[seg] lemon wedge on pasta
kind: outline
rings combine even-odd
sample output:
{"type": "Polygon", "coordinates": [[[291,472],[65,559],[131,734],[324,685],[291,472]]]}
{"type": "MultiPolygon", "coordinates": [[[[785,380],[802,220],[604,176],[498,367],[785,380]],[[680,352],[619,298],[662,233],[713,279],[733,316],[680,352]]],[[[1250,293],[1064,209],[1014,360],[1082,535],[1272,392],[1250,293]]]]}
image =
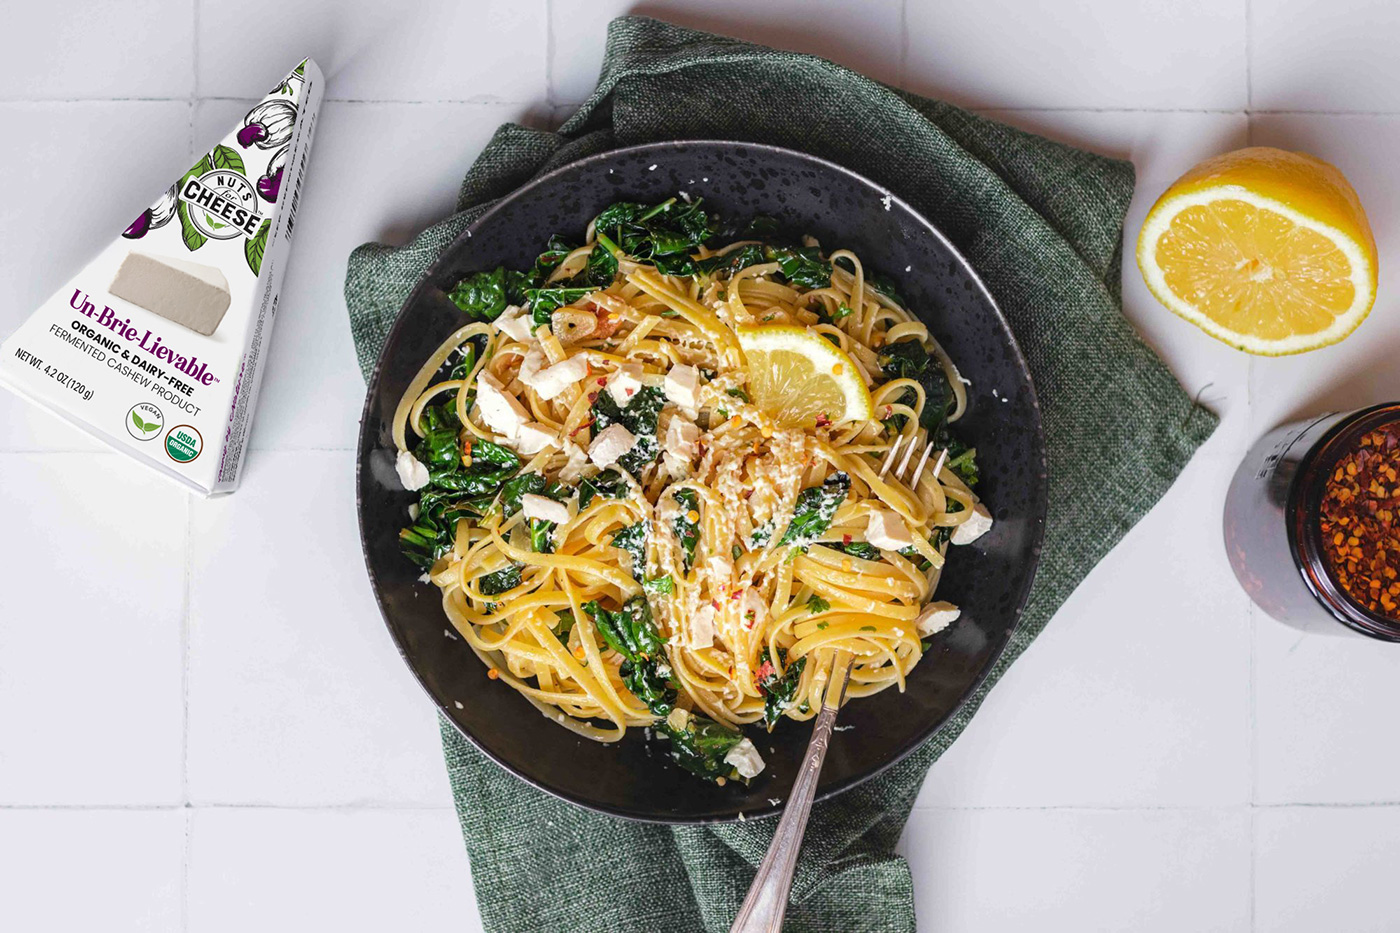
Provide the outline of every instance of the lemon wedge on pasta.
{"type": "Polygon", "coordinates": [[[874,408],[870,393],[855,364],[849,355],[819,334],[803,327],[788,325],[737,327],[736,334],[747,361],[748,377],[747,390],[753,404],[767,412],[783,425],[808,427],[821,423],[840,423],[874,419],[874,408]]]}

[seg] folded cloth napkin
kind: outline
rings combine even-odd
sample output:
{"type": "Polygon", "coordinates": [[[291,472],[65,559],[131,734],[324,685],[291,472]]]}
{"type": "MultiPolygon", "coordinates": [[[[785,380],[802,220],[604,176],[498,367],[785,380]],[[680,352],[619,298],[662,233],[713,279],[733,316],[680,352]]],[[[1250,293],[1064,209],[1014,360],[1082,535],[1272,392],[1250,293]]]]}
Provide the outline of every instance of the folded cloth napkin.
{"type": "MultiPolygon", "coordinates": [[[[367,374],[402,303],[426,266],[494,201],[544,171],[620,146],[684,138],[758,141],[805,151],[850,167],[895,191],[941,229],[971,262],[997,298],[1029,363],[1042,403],[1049,461],[1049,511],[1040,570],[1020,625],[995,669],[975,695],[926,745],[883,774],[815,808],[784,929],[791,931],[913,931],[915,924],[911,874],[894,848],[928,769],[964,728],[985,696],[1092,567],[1156,503],[1216,424],[1216,416],[1194,404],[1120,314],[1121,238],[1135,178],[1132,165],[1075,149],[890,87],[815,56],[776,50],[637,16],[611,22],[601,80],[589,100],[556,133],[502,125],[462,184],[457,212],[401,248],[365,244],[350,257],[345,293],[360,364],[367,374]]],[[[444,721],[441,736],[483,919],[487,931],[646,933],[727,930],[772,836],[775,819],[695,828],[630,823],[585,811],[529,787],[487,760],[444,721]]]]}

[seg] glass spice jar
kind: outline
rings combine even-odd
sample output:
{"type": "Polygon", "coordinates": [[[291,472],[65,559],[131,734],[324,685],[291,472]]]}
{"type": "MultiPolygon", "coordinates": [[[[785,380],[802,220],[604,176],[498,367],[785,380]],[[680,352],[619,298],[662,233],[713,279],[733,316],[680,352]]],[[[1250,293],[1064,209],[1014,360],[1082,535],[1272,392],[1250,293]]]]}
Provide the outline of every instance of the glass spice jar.
{"type": "Polygon", "coordinates": [[[1387,641],[1400,641],[1400,470],[1400,405],[1399,401],[1345,413],[1330,413],[1280,426],[1262,437],[1244,458],[1231,483],[1225,503],[1224,528],[1227,553],[1236,576],[1253,601],[1277,620],[1305,631],[1338,634],[1356,633],[1387,641]]]}

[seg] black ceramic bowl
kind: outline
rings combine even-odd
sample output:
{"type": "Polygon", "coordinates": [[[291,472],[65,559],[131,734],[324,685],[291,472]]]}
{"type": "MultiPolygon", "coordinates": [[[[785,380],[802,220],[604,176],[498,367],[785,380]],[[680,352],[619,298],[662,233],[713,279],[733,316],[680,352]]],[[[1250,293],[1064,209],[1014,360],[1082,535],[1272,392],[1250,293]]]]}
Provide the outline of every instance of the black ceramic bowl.
{"type": "Polygon", "coordinates": [[[971,381],[969,408],[957,432],[978,449],[982,496],[997,519],[993,530],[973,545],[952,550],[938,595],[962,606],[962,618],[935,639],[932,651],[914,670],[904,694],[892,689],[848,704],[827,757],[817,796],[836,795],[899,761],[951,717],[994,665],[1016,624],[1037,565],[1046,504],[1044,444],[1037,401],[1024,360],[993,299],[961,256],[934,227],[885,189],[839,166],[797,152],[746,143],[696,141],[644,145],[582,160],[537,179],[500,202],[448,248],[411,294],[391,332],[370,381],[358,447],[358,504],[366,565],[386,623],[405,660],[440,710],[479,749],[513,774],[565,800],[613,815],[674,823],[718,821],[773,814],[787,796],[811,729],[785,719],[770,736],[749,728],[769,766],[749,787],[733,782],[719,788],[673,766],[662,743],[647,743],[638,729],[617,745],[594,744],[547,720],[513,690],[487,679],[481,663],[461,640],[450,638],[437,591],[399,551],[397,537],[413,497],[397,481],[389,422],[403,391],[423,361],[465,318],[444,294],[463,274],[497,266],[527,268],[554,232],[577,240],[598,210],[616,200],[660,201],[682,190],[725,218],[775,217],[787,233],[811,233],[828,249],[851,247],[872,271],[888,274],[971,381]]]}

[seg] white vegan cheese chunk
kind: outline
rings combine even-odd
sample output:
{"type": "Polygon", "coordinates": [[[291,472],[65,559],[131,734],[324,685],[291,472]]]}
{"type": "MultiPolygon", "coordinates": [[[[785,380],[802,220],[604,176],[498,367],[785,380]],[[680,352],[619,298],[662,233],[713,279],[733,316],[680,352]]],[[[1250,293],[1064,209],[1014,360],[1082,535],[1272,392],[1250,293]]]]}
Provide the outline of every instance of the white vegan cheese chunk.
{"type": "Polygon", "coordinates": [[[764,770],[765,764],[760,754],[750,739],[744,738],[726,754],[724,761],[734,767],[742,777],[752,779],[764,770]]]}
{"type": "Polygon", "coordinates": [[[696,367],[685,364],[677,364],[668,371],[663,381],[663,392],[667,399],[686,411],[694,411],[698,408],[699,374],[696,367]]]}
{"type": "Polygon", "coordinates": [[[518,399],[506,392],[503,386],[495,376],[487,372],[480,372],[476,378],[477,404],[488,427],[509,439],[515,438],[523,425],[529,421],[529,414],[518,399]]]}
{"type": "MultiPolygon", "coordinates": [[[[307,58],[287,74],[267,75],[269,91],[247,104],[232,104],[238,120],[198,152],[197,161],[156,190],[134,190],[128,175],[111,175],[109,163],[89,159],[88,171],[109,173],[102,180],[121,199],[150,205],[110,234],[106,244],[11,332],[0,332],[0,384],[136,461],[202,495],[228,494],[238,488],[277,318],[309,309],[279,301],[289,262],[298,203],[309,170],[324,81],[315,63],[307,58]]],[[[152,163],[164,162],[170,151],[187,152],[187,140],[132,123],[104,142],[152,163]]],[[[376,468],[392,486],[401,479],[411,488],[422,479],[421,470],[388,444],[376,452],[376,468]]],[[[71,240],[103,242],[89,212],[73,211],[71,240]]],[[[120,479],[109,494],[125,496],[120,479]]],[[[301,400],[280,392],[291,406],[301,400]]]]}
{"type": "Polygon", "coordinates": [[[876,509],[870,514],[866,532],[866,539],[868,543],[883,550],[897,551],[911,545],[913,541],[905,523],[898,514],[888,510],[876,509]]]}
{"type": "Polygon", "coordinates": [[[626,363],[608,377],[606,385],[607,390],[615,402],[621,407],[626,407],[642,386],[642,378],[643,370],[641,364],[635,363],[626,363]]]}
{"type": "Polygon", "coordinates": [[[621,424],[613,424],[598,434],[589,446],[589,458],[602,469],[614,465],[618,459],[632,449],[636,442],[636,436],[621,424]]]}
{"type": "Polygon", "coordinates": [[[397,473],[404,488],[410,491],[416,491],[427,485],[430,480],[430,475],[426,466],[411,453],[407,451],[400,451],[397,456],[395,464],[397,473]]]}
{"type": "Polygon", "coordinates": [[[572,483],[580,479],[588,459],[587,451],[571,440],[565,439],[563,443],[563,451],[568,458],[566,464],[560,469],[559,476],[560,480],[567,483],[572,483]]]}
{"type": "Polygon", "coordinates": [[[528,350],[522,359],[518,373],[518,377],[522,384],[533,387],[540,372],[545,368],[546,358],[544,354],[537,346],[528,350]]]}
{"type": "Polygon", "coordinates": [[[527,343],[531,340],[531,319],[527,312],[516,306],[512,305],[506,307],[494,323],[497,328],[518,342],[527,343]]]}
{"type": "Polygon", "coordinates": [[[569,520],[568,508],[565,504],[554,500],[542,495],[528,493],[521,496],[521,505],[522,511],[526,518],[562,524],[569,520]]]}
{"type": "Polygon", "coordinates": [[[217,329],[229,307],[231,298],[227,279],[219,269],[200,263],[133,250],[123,261],[109,289],[112,294],[203,335],[212,335],[217,329]]]}
{"type": "Polygon", "coordinates": [[[751,629],[764,625],[769,615],[768,606],[761,594],[756,588],[750,587],[745,589],[742,601],[742,617],[744,626],[751,629]]]}
{"type": "Polygon", "coordinates": [[[993,519],[988,509],[979,502],[974,507],[971,515],[954,529],[950,539],[953,545],[963,545],[971,543],[981,537],[992,527],[993,519]]]}
{"type": "Polygon", "coordinates": [[[520,376],[522,383],[531,388],[544,400],[551,400],[561,394],[564,390],[580,381],[588,374],[588,361],[580,354],[547,367],[527,374],[523,365],[520,376]]]}
{"type": "Polygon", "coordinates": [[[696,424],[683,416],[675,415],[668,424],[663,447],[665,454],[681,460],[689,460],[694,458],[700,433],[696,424]]]}
{"type": "Polygon", "coordinates": [[[926,637],[946,629],[951,623],[960,617],[961,610],[949,602],[943,601],[937,601],[927,605],[916,619],[916,628],[920,637],[926,637]]]}
{"type": "Polygon", "coordinates": [[[677,412],[668,422],[663,443],[663,464],[669,474],[675,477],[683,477],[690,473],[692,462],[698,451],[699,429],[696,424],[677,412]]]}
{"type": "Polygon", "coordinates": [[[517,452],[527,455],[533,455],[549,447],[559,445],[553,430],[537,422],[528,422],[520,427],[515,439],[517,452]]]}
{"type": "Polygon", "coordinates": [[[713,607],[708,604],[704,604],[689,618],[688,647],[695,649],[710,648],[713,644],[716,632],[713,607]]]}

